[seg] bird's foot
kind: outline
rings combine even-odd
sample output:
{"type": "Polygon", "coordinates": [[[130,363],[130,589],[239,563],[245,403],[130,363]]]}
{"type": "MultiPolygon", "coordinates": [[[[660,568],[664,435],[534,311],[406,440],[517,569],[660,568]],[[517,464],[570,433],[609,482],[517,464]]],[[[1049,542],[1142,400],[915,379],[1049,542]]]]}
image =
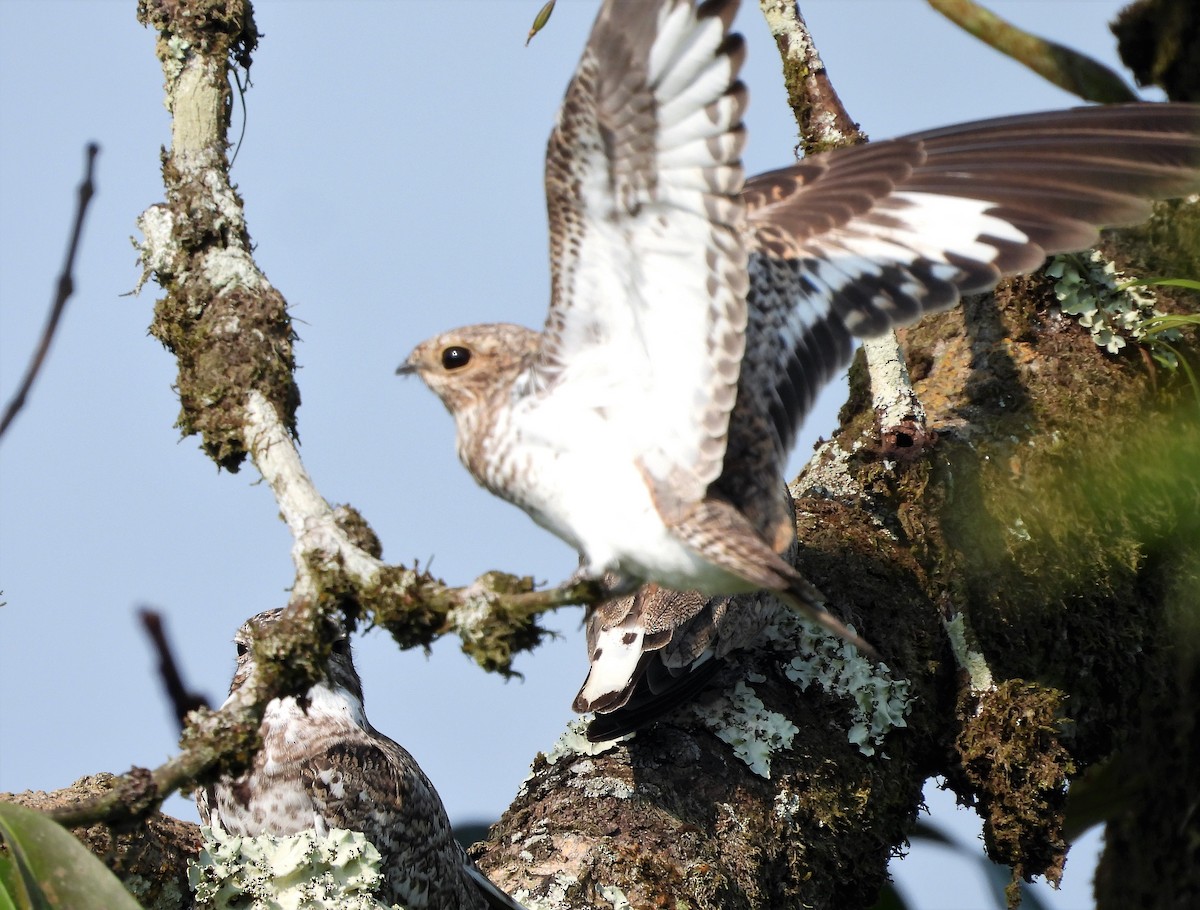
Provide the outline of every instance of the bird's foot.
{"type": "Polygon", "coordinates": [[[634,592],[641,586],[636,578],[609,572],[599,578],[589,571],[587,565],[581,564],[577,570],[563,583],[562,588],[578,591],[582,600],[594,604],[618,598],[634,592]]]}

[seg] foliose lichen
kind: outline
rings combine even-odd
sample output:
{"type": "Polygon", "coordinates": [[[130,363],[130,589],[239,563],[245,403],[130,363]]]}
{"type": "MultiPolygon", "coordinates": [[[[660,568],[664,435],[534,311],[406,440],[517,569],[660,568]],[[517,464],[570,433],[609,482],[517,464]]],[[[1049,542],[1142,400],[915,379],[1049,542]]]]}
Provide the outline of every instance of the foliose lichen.
{"type": "Polygon", "coordinates": [[[886,664],[874,664],[860,653],[853,645],[832,637],[805,622],[792,612],[780,616],[767,634],[781,641],[792,642],[794,655],[784,668],[785,675],[804,690],[814,683],[831,695],[846,697],[851,701],[851,725],[847,737],[863,755],[873,756],[891,728],[906,727],[906,716],[911,711],[910,681],[894,677],[886,664]]]}
{"type": "Polygon", "coordinates": [[[1065,254],[1052,257],[1045,269],[1046,274],[1058,280],[1053,288],[1063,313],[1079,317],[1080,324],[1089,329],[1095,343],[1115,355],[1130,341],[1146,344],[1154,358],[1165,368],[1174,369],[1178,362],[1175,352],[1157,342],[1171,342],[1181,338],[1176,329],[1159,330],[1152,333],[1147,331],[1146,320],[1166,315],[1156,308],[1157,298],[1147,287],[1129,285],[1126,277],[1098,250],[1085,253],[1065,254]]]}
{"type": "Polygon", "coordinates": [[[731,692],[709,703],[692,705],[695,713],[708,724],[716,736],[731,746],[736,756],[756,774],[769,780],[772,755],[790,747],[798,728],[782,714],[768,710],[752,688],[740,679],[731,692]]]}
{"type": "Polygon", "coordinates": [[[323,837],[313,830],[292,836],[270,836],[247,837],[230,835],[218,827],[202,827],[203,847],[197,859],[189,861],[188,876],[197,907],[222,910],[390,910],[377,896],[382,881],[380,852],[360,833],[335,828],[323,837]]]}

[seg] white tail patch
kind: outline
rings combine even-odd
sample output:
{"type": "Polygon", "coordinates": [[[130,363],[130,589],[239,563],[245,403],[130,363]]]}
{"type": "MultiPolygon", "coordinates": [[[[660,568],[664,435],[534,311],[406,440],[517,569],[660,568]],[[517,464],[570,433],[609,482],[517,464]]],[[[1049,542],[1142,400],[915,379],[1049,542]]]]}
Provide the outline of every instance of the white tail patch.
{"type": "Polygon", "coordinates": [[[611,710],[621,706],[627,699],[643,656],[644,628],[639,624],[632,623],[601,631],[597,637],[596,646],[591,655],[591,665],[588,676],[574,702],[577,711],[602,710],[611,710]]]}

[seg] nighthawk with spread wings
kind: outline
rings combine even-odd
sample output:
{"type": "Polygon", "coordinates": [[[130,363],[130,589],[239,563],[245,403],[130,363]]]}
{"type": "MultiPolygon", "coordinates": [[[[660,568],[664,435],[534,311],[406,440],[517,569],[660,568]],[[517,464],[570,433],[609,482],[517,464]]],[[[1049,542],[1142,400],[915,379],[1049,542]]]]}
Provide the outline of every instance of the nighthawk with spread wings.
{"type": "MultiPolygon", "coordinates": [[[[431,782],[406,750],[373,728],[364,714],[362,690],[345,632],[338,627],[324,680],[312,686],[302,699],[290,696],[269,701],[260,728],[262,747],[255,754],[250,768],[237,778],[224,777],[196,794],[202,824],[216,824],[230,834],[290,836],[311,830],[323,835],[335,827],[363,833],[382,855],[383,897],[390,904],[433,910],[522,910],[521,905],[503,893],[474,865],[454,838],[443,804],[431,782]]],[[[237,665],[230,692],[230,699],[252,678],[256,668],[253,638],[280,620],[281,610],[271,610],[251,618],[236,633],[237,665]]]]}
{"type": "MultiPolygon", "coordinates": [[[[1001,277],[1035,270],[1048,254],[1085,248],[1096,241],[1098,227],[1143,220],[1152,200],[1200,190],[1200,105],[1138,104],[1016,116],[955,126],[814,156],[784,169],[745,179],[740,160],[746,92],[738,78],[745,42],[729,31],[737,0],[604,2],[549,138],[545,177],[550,227],[551,303],[542,332],[507,324],[468,326],[419,344],[398,371],[420,375],[456,418],[458,455],[479,484],[519,506],[581,553],[581,574],[595,579],[614,572],[628,590],[643,582],[722,596],[765,588],[842,634],[845,628],[817,607],[818,595],[780,554],[791,539],[794,518],[779,490],[785,459],[817,390],[850,362],[854,337],[870,337],[993,287],[1001,277]]],[[[621,658],[628,665],[652,632],[626,615],[621,658]]],[[[667,621],[677,629],[695,617],[706,600],[694,598],[667,621]]]]}

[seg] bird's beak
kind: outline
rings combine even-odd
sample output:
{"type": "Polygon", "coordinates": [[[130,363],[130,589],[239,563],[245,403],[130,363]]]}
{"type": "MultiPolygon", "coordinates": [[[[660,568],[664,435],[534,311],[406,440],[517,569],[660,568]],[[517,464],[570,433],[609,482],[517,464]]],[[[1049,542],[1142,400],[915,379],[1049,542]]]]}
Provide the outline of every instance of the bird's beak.
{"type": "Polygon", "coordinates": [[[396,375],[406,376],[415,374],[417,371],[417,366],[410,361],[406,361],[396,368],[396,375]]]}

